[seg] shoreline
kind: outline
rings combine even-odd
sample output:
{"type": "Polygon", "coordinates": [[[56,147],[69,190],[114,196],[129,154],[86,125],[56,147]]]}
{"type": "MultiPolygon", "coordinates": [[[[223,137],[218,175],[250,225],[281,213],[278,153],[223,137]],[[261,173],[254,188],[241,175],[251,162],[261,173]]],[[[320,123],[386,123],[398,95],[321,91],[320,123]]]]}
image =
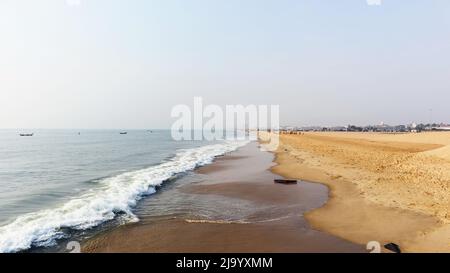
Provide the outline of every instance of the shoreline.
{"type": "Polygon", "coordinates": [[[327,201],[328,191],[323,185],[301,182],[297,185],[278,185],[273,183],[273,179],[277,177],[269,170],[274,164],[274,154],[259,151],[257,141],[239,149],[239,150],[218,158],[212,164],[196,169],[195,176],[201,177],[200,181],[184,184],[178,187],[179,193],[170,191],[160,194],[173,195],[182,194],[192,196],[192,213],[179,215],[175,217],[143,217],[140,222],[121,226],[90,239],[82,244],[82,252],[220,252],[224,253],[255,252],[277,253],[290,252],[366,252],[365,246],[358,245],[310,228],[309,224],[302,215],[306,212],[323,205],[327,201]],[[204,216],[204,209],[220,212],[208,217],[204,216]]]}
{"type": "MultiPolygon", "coordinates": [[[[375,184],[382,179],[388,179],[380,175],[381,171],[377,169],[370,170],[358,160],[358,149],[362,149],[362,153],[372,153],[371,163],[380,163],[390,159],[391,154],[403,156],[403,152],[408,153],[405,161],[400,163],[400,167],[409,166],[418,156],[434,154],[445,157],[444,151],[449,148],[437,138],[429,144],[425,142],[426,135],[404,136],[409,141],[396,142],[396,136],[376,135],[372,136],[357,134],[329,134],[312,133],[299,136],[280,135],[280,146],[275,153],[275,162],[278,164],[270,169],[275,173],[290,178],[314,182],[326,185],[329,189],[329,198],[326,204],[305,214],[306,218],[313,228],[320,230],[358,244],[365,244],[370,241],[379,241],[382,245],[392,242],[399,244],[404,252],[450,252],[450,227],[445,221],[445,209],[432,204],[430,209],[424,207],[430,198],[419,199],[414,192],[408,195],[409,190],[403,188],[408,186],[397,185],[395,179],[396,169],[397,165],[386,165],[383,173],[390,179],[388,183],[375,184]],[[415,197],[418,209],[405,208],[403,204],[415,197]],[[374,157],[385,151],[389,156],[381,159],[374,157]],[[427,212],[433,209],[439,210],[435,214],[427,212]],[[370,145],[376,145],[375,150],[370,150],[370,145]],[[347,149],[351,151],[344,159],[347,149]]],[[[447,162],[432,158],[431,163],[420,157],[430,172],[436,169],[441,172],[441,168],[430,164],[447,164],[447,162]]],[[[441,200],[444,207],[447,199],[441,200]]],[[[433,191],[430,185],[426,191],[433,191]]],[[[413,183],[408,178],[405,183],[413,183]]],[[[415,183],[416,188],[423,185],[415,183]]]]}

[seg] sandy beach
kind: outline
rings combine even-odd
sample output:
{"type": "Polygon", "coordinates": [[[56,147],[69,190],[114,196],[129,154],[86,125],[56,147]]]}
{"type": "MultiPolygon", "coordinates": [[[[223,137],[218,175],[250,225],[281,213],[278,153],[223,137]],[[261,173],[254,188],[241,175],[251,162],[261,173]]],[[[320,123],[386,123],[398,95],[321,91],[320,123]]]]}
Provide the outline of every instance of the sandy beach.
{"type": "MultiPolygon", "coordinates": [[[[324,205],[328,198],[328,187],[315,183],[301,182],[297,185],[274,184],[273,179],[279,177],[268,170],[273,166],[274,154],[258,150],[258,144],[254,142],[232,153],[217,159],[213,164],[199,168],[194,174],[200,178],[195,183],[185,183],[178,181],[166,185],[167,190],[161,189],[158,194],[148,198],[161,205],[166,202],[157,199],[165,196],[181,199],[184,205],[190,202],[188,211],[175,215],[162,215],[158,217],[140,216],[141,222],[127,224],[102,233],[82,243],[82,252],[229,252],[233,253],[246,252],[366,252],[365,245],[355,244],[320,231],[312,229],[302,214],[324,205]],[[206,216],[208,210],[215,213],[206,216]]],[[[156,209],[152,202],[146,209],[156,209]]]]}
{"type": "Polygon", "coordinates": [[[274,154],[259,151],[256,142],[216,160],[213,164],[197,169],[195,175],[201,177],[195,183],[180,183],[176,188],[179,192],[163,192],[160,196],[171,195],[191,202],[189,212],[174,216],[142,217],[141,222],[124,225],[96,236],[83,243],[83,252],[366,252],[365,245],[371,241],[378,241],[382,245],[393,242],[399,245],[403,252],[450,252],[450,190],[450,133],[437,132],[414,134],[343,133],[306,133],[299,135],[281,135],[279,147],[274,154]],[[273,179],[281,177],[301,180],[298,185],[281,185],[273,183],[273,179]],[[204,212],[206,207],[214,213],[207,216],[204,212]]]}
{"type": "Polygon", "coordinates": [[[298,135],[280,135],[280,147],[276,152],[276,166],[271,169],[276,173],[286,177],[321,183],[327,185],[330,190],[330,199],[324,206],[307,213],[306,218],[314,228],[359,244],[365,244],[370,241],[378,241],[382,243],[394,242],[407,252],[450,252],[450,132],[433,132],[414,134],[400,134],[317,132],[298,135]]]}

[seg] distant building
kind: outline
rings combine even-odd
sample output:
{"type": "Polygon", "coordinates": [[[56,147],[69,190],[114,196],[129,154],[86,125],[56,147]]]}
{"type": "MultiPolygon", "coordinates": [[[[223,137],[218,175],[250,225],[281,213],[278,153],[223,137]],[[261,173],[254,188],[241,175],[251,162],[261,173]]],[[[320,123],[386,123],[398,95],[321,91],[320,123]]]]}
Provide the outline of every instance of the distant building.
{"type": "Polygon", "coordinates": [[[450,126],[440,126],[438,127],[432,127],[432,129],[430,130],[437,131],[450,131],[450,126]]]}
{"type": "Polygon", "coordinates": [[[339,132],[348,131],[348,127],[340,126],[336,126],[338,127],[333,127],[329,129],[332,131],[337,131],[339,132]]]}
{"type": "Polygon", "coordinates": [[[288,126],[283,126],[280,130],[281,133],[288,134],[296,134],[302,132],[311,132],[309,131],[318,132],[329,132],[327,131],[336,132],[369,132],[392,133],[404,133],[409,132],[418,133],[424,131],[450,131],[450,124],[445,124],[443,123],[439,124],[435,123],[431,124],[417,124],[414,122],[410,124],[406,125],[396,125],[392,126],[382,122],[378,125],[358,126],[354,125],[342,126],[327,127],[313,126],[300,127],[288,126]]]}

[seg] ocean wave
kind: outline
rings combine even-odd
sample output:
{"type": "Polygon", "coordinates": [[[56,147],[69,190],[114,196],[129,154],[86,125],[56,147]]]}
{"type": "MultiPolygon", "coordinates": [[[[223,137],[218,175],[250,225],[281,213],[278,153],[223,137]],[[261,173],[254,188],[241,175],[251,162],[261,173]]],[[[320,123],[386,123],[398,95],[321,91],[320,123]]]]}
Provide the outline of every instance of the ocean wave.
{"type": "Polygon", "coordinates": [[[196,167],[212,163],[215,157],[231,152],[248,143],[244,141],[224,141],[220,143],[196,148],[181,150],[171,159],[161,164],[137,171],[127,172],[113,177],[105,178],[99,181],[99,187],[91,190],[76,198],[70,200],[61,206],[56,208],[38,211],[20,216],[10,223],[0,228],[0,252],[15,252],[25,250],[35,246],[50,246],[55,244],[56,240],[67,236],[63,229],[83,230],[94,227],[106,221],[114,219],[118,213],[125,214],[129,221],[138,221],[137,217],[133,214],[132,209],[143,196],[151,194],[156,191],[155,187],[177,174],[195,169],[196,167]]]}

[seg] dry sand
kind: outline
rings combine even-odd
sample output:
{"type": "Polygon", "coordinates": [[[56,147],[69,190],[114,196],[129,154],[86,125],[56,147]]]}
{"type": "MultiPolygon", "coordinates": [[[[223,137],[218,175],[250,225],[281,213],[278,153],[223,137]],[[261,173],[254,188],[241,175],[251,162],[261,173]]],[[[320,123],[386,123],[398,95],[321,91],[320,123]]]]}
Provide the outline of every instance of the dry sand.
{"type": "Polygon", "coordinates": [[[450,252],[450,133],[444,132],[409,134],[353,133],[336,133],[307,133],[300,135],[280,135],[280,144],[276,153],[276,161],[279,165],[273,168],[274,172],[287,177],[323,183],[330,187],[330,201],[320,209],[314,210],[306,215],[313,227],[362,245],[374,240],[383,243],[394,242],[400,245],[403,250],[413,252],[450,252]]]}

